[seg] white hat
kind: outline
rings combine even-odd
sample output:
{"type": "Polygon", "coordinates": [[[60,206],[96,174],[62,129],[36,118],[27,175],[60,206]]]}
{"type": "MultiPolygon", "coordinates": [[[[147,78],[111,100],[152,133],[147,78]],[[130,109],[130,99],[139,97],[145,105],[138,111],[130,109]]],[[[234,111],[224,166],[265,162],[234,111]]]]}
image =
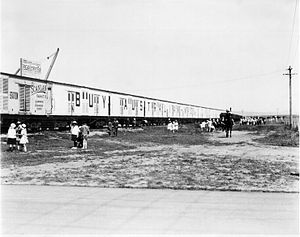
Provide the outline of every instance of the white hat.
{"type": "Polygon", "coordinates": [[[22,127],[25,128],[26,128],[26,124],[22,124],[22,127]]]}
{"type": "Polygon", "coordinates": [[[17,127],[16,126],[16,124],[15,123],[11,123],[10,127],[11,126],[13,128],[17,127]]]}

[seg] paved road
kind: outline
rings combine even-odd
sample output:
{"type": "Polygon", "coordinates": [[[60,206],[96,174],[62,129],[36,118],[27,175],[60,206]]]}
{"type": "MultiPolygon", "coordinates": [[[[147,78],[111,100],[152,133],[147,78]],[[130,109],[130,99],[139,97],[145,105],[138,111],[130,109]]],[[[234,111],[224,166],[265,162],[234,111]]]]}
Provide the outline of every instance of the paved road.
{"type": "Polygon", "coordinates": [[[70,234],[106,234],[148,234],[152,235],[161,234],[182,234],[186,235],[193,234],[264,234],[278,234],[293,235],[299,233],[298,199],[300,194],[276,193],[261,193],[201,191],[163,190],[95,188],[48,186],[1,185],[2,205],[2,235],[19,234],[35,235],[70,234]]]}

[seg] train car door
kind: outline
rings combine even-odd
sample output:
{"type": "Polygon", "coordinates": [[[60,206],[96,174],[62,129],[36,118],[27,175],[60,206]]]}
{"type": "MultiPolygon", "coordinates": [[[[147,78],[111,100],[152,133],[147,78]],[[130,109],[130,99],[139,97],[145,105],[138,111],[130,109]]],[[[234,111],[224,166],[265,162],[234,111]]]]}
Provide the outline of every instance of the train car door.
{"type": "Polygon", "coordinates": [[[75,92],[70,92],[69,90],[68,95],[68,110],[69,114],[73,115],[72,114],[74,113],[75,107],[75,92]]]}
{"type": "Polygon", "coordinates": [[[30,100],[31,102],[30,95],[30,85],[26,85],[20,84],[19,87],[19,93],[20,111],[23,112],[29,112],[30,110],[30,100]]]}
{"type": "Polygon", "coordinates": [[[94,115],[99,115],[99,103],[100,99],[98,98],[101,96],[97,95],[94,95],[94,115]]]}
{"type": "Polygon", "coordinates": [[[124,102],[123,98],[120,98],[120,115],[123,116],[124,110],[124,102]]]}

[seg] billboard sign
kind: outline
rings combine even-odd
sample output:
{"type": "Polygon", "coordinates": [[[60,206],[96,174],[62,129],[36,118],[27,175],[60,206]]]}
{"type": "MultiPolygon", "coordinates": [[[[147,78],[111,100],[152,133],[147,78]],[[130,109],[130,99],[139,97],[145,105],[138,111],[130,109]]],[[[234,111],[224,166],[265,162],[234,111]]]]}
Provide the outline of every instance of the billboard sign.
{"type": "Polygon", "coordinates": [[[21,76],[26,76],[36,78],[40,78],[41,74],[41,64],[38,62],[36,62],[29,60],[21,58],[20,61],[20,68],[21,76]]]}

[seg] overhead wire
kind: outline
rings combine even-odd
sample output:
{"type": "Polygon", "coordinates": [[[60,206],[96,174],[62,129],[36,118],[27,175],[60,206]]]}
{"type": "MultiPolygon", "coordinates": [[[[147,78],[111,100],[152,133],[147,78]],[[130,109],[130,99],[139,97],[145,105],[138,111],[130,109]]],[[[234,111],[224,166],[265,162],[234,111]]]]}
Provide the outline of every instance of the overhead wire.
{"type": "Polygon", "coordinates": [[[299,51],[298,53],[299,43],[299,35],[298,35],[296,44],[295,53],[292,59],[292,63],[293,65],[297,57],[297,55],[300,56],[298,55],[299,51]]]}
{"type": "Polygon", "coordinates": [[[287,66],[290,61],[291,51],[294,35],[295,27],[296,18],[296,14],[298,6],[298,0],[296,0],[294,11],[293,18],[292,26],[292,30],[289,44],[288,54],[286,64],[287,66]]]}
{"type": "MultiPolygon", "coordinates": [[[[272,75],[276,73],[282,72],[282,69],[278,70],[277,70],[265,73],[258,74],[247,76],[231,79],[228,80],[212,81],[208,83],[206,83],[206,85],[210,84],[214,85],[215,84],[226,83],[230,82],[247,80],[255,78],[267,76],[272,75]]],[[[205,84],[202,83],[201,85],[199,84],[192,84],[188,85],[186,84],[178,86],[173,87],[155,88],[142,90],[138,90],[139,92],[144,91],[154,91],[167,90],[187,88],[193,87],[194,88],[203,87],[205,84]]]]}

